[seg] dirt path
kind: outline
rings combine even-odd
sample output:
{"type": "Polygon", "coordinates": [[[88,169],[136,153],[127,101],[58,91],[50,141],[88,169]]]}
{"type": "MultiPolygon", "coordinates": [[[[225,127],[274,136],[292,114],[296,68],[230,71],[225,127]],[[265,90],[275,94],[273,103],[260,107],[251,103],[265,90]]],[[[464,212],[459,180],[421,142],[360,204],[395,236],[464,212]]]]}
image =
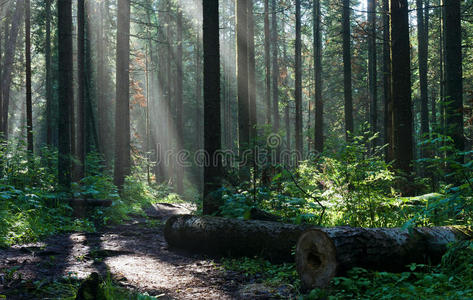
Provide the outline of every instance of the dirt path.
{"type": "Polygon", "coordinates": [[[156,204],[147,211],[148,218],[137,217],[122,225],[108,227],[96,233],[76,233],[55,235],[40,243],[16,246],[6,249],[0,249],[0,296],[21,285],[15,295],[7,299],[32,299],[36,298],[29,291],[28,284],[37,290],[49,283],[73,276],[83,280],[92,272],[98,272],[105,276],[110,273],[114,281],[128,288],[164,299],[233,299],[237,290],[244,280],[241,275],[225,272],[214,262],[203,257],[177,253],[168,249],[163,234],[163,225],[167,217],[171,215],[191,212],[192,207],[184,205],[156,204]]]}

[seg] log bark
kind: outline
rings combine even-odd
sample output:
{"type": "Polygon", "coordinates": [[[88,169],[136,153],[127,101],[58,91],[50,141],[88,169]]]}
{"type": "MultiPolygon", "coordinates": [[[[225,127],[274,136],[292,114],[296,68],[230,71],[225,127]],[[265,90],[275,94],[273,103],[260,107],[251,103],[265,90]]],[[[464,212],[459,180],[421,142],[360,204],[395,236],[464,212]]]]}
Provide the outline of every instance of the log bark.
{"type": "Polygon", "coordinates": [[[297,242],[299,236],[305,231],[314,226],[306,225],[295,225],[275,222],[252,220],[245,221],[241,220],[206,216],[202,217],[190,215],[176,215],[167,220],[164,231],[165,238],[170,247],[188,250],[194,253],[200,253],[217,257],[226,256],[247,256],[251,257],[259,255],[268,259],[273,262],[291,262],[295,260],[291,253],[297,242]]]}
{"type": "Polygon", "coordinates": [[[396,272],[404,270],[409,263],[437,264],[445,252],[448,243],[473,238],[473,229],[466,227],[441,227],[404,229],[398,228],[358,228],[344,227],[322,228],[310,225],[297,225],[265,221],[228,219],[219,217],[184,215],[174,215],[167,220],[164,230],[165,239],[170,247],[218,257],[227,256],[253,256],[258,255],[276,263],[294,261],[293,250],[296,245],[296,266],[305,288],[325,287],[335,275],[342,275],[355,266],[370,269],[396,272]]]}
{"type": "Polygon", "coordinates": [[[472,239],[473,231],[466,227],[449,227],[415,228],[408,230],[397,228],[367,228],[333,227],[335,228],[311,229],[301,235],[296,248],[296,266],[304,287],[308,289],[319,287],[325,287],[336,274],[343,274],[354,266],[374,270],[397,272],[404,270],[409,263],[435,264],[439,263],[448,243],[459,240],[472,239]]]}

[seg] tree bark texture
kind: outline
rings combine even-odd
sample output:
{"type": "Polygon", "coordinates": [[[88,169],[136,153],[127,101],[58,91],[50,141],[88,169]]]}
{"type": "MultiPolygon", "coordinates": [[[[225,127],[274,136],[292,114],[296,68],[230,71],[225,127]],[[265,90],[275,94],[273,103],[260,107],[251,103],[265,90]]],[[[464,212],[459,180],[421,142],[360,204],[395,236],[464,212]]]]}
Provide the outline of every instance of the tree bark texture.
{"type": "Polygon", "coordinates": [[[270,51],[270,39],[269,16],[269,0],[264,0],[264,48],[265,58],[264,56],[265,62],[265,86],[266,90],[265,95],[266,117],[266,124],[270,124],[271,122],[271,82],[271,78],[270,71],[271,73],[271,68],[270,61],[271,63],[270,51]]]}
{"type": "Polygon", "coordinates": [[[335,227],[310,230],[301,235],[296,248],[296,266],[305,288],[325,287],[334,275],[342,275],[353,267],[360,267],[372,270],[396,272],[405,270],[407,265],[411,263],[437,264],[447,249],[447,244],[455,241],[473,239],[473,232],[470,228],[462,227],[434,227],[430,228],[424,227],[414,228],[410,230],[397,228],[366,228],[335,227]]]}
{"type": "MultiPolygon", "coordinates": [[[[428,100],[428,83],[427,79],[428,67],[428,34],[426,21],[427,17],[424,14],[424,8],[422,0],[416,0],[417,15],[418,39],[418,50],[419,72],[420,87],[421,115],[421,137],[426,138],[429,131],[429,123],[428,100]]],[[[424,147],[422,147],[421,152],[424,158],[426,153],[424,147]]],[[[426,14],[428,14],[428,10],[426,10],[426,14]]]]}
{"type": "Polygon", "coordinates": [[[70,112],[73,101],[73,64],[72,53],[73,49],[72,44],[72,0],[57,0],[58,20],[58,40],[61,41],[58,45],[59,76],[58,85],[58,95],[59,103],[58,108],[59,112],[58,119],[58,150],[59,154],[58,161],[58,176],[60,185],[67,190],[70,188],[71,180],[71,137],[70,139],[71,125],[70,112]]]}
{"type": "Polygon", "coordinates": [[[32,100],[31,63],[31,23],[30,4],[30,0],[26,0],[25,3],[25,59],[26,89],[26,116],[27,122],[26,126],[27,134],[27,150],[32,154],[34,150],[33,139],[33,128],[32,105],[32,100]]]}
{"type": "Polygon", "coordinates": [[[460,0],[449,0],[445,2],[445,77],[446,83],[445,87],[446,97],[446,119],[447,133],[453,139],[455,147],[459,151],[463,151],[465,145],[463,123],[463,104],[462,63],[461,10],[461,5],[460,0]]]}
{"type": "Polygon", "coordinates": [[[256,99],[257,101],[256,92],[256,69],[255,46],[255,30],[254,9],[254,5],[252,0],[250,0],[248,4],[248,68],[248,88],[249,96],[248,94],[249,108],[249,126],[251,146],[255,145],[257,138],[257,108],[256,99]]]}
{"type": "Polygon", "coordinates": [[[52,146],[53,144],[53,117],[52,111],[53,99],[52,80],[51,57],[51,0],[45,0],[46,26],[45,51],[45,57],[46,79],[46,126],[47,136],[46,141],[47,145],[52,146]]]}
{"type": "MultiPolygon", "coordinates": [[[[238,125],[239,139],[238,137],[239,145],[240,155],[241,157],[249,146],[250,131],[249,130],[249,103],[248,80],[248,38],[249,40],[248,31],[248,0],[236,0],[236,23],[237,55],[237,62],[238,106],[238,125]]],[[[249,179],[249,171],[248,174],[241,174],[248,176],[243,176],[243,180],[249,179]]]]}
{"type": "MultiPolygon", "coordinates": [[[[14,14],[11,19],[11,25],[9,34],[4,36],[5,42],[5,52],[3,60],[2,73],[2,99],[0,132],[3,133],[4,137],[8,139],[8,122],[9,108],[10,90],[12,79],[13,64],[16,50],[18,33],[24,16],[24,8],[25,0],[17,0],[16,6],[14,14]]],[[[4,27],[8,30],[8,25],[4,27]]]]}
{"type": "Polygon", "coordinates": [[[204,87],[204,148],[209,157],[209,161],[204,168],[204,190],[203,213],[210,214],[217,212],[221,204],[221,199],[217,192],[220,187],[221,181],[221,161],[215,159],[215,153],[221,149],[221,134],[220,69],[219,21],[218,5],[218,0],[207,0],[203,2],[203,47],[204,61],[203,65],[204,87]]]}
{"type": "Polygon", "coordinates": [[[294,257],[292,253],[295,245],[298,244],[296,255],[299,270],[310,272],[304,264],[311,263],[311,271],[322,271],[317,268],[324,268],[333,269],[332,274],[341,274],[356,266],[374,270],[403,271],[408,263],[437,263],[446,250],[446,246],[449,242],[473,238],[473,232],[470,228],[460,227],[450,227],[414,228],[410,230],[398,228],[362,228],[342,227],[322,228],[310,225],[296,225],[276,222],[253,220],[248,221],[207,216],[177,215],[168,219],[165,226],[164,232],[167,243],[172,247],[218,257],[225,256],[246,256],[251,257],[258,255],[274,262],[294,262],[294,257]],[[312,231],[316,231],[317,243],[313,243],[312,237],[305,241],[303,235],[312,231]]]}
{"type": "Polygon", "coordinates": [[[302,46],[301,37],[301,0],[296,0],[296,13],[295,18],[296,22],[295,29],[296,33],[295,46],[295,106],[296,109],[295,113],[295,143],[297,155],[297,159],[300,160],[302,159],[303,146],[302,135],[302,74],[302,63],[301,50],[302,46]]]}
{"type": "MultiPolygon", "coordinates": [[[[370,128],[371,134],[375,134],[378,130],[378,117],[377,94],[377,74],[376,31],[376,0],[368,0],[368,19],[368,64],[369,93],[370,103],[370,128]]],[[[373,149],[376,144],[377,139],[373,139],[373,149]]]]}
{"type": "Polygon", "coordinates": [[[117,11],[118,15],[117,20],[116,76],[116,102],[115,125],[115,158],[114,181],[115,185],[121,189],[125,181],[125,177],[130,173],[131,164],[130,151],[130,121],[129,100],[130,90],[129,92],[130,81],[129,77],[130,51],[130,4],[129,0],[118,0],[117,11]]]}
{"type": "Polygon", "coordinates": [[[247,256],[252,257],[256,255],[260,255],[275,262],[287,262],[294,261],[291,251],[296,244],[299,236],[307,229],[312,226],[301,226],[275,222],[251,220],[246,221],[216,217],[201,217],[189,215],[178,215],[168,219],[164,231],[166,240],[171,247],[181,248],[195,252],[216,256],[223,256],[227,255],[236,256],[247,256]]]}
{"type": "Polygon", "coordinates": [[[385,160],[390,163],[393,159],[392,120],[392,85],[391,76],[390,35],[390,15],[389,0],[383,0],[383,91],[384,113],[384,144],[388,145],[385,150],[385,160]]]}
{"type": "Polygon", "coordinates": [[[277,5],[276,0],[272,0],[272,26],[271,30],[272,50],[272,89],[273,97],[272,101],[273,107],[272,106],[273,114],[273,132],[276,133],[279,131],[280,124],[279,109],[279,72],[278,49],[278,34],[277,9],[277,5]]]}
{"type": "Polygon", "coordinates": [[[85,91],[86,77],[85,54],[85,0],[77,0],[77,26],[78,30],[77,35],[77,93],[78,114],[77,143],[77,155],[79,162],[77,170],[77,179],[82,179],[85,175],[86,143],[86,98],[85,91]]]}
{"type": "Polygon", "coordinates": [[[352,135],[354,130],[353,113],[352,86],[352,76],[351,57],[350,16],[350,0],[343,0],[342,23],[343,49],[344,80],[344,94],[345,104],[344,108],[345,112],[345,120],[346,140],[349,141],[350,139],[350,135],[352,135]]]}
{"type": "Polygon", "coordinates": [[[391,46],[392,68],[392,88],[393,110],[393,136],[395,167],[403,172],[408,176],[412,170],[413,150],[413,122],[412,111],[411,88],[410,54],[409,33],[408,10],[408,4],[407,0],[391,0],[391,46]]]}
{"type": "MultiPolygon", "coordinates": [[[[176,70],[177,74],[176,87],[176,135],[177,151],[181,150],[183,146],[183,77],[183,36],[183,14],[181,5],[181,1],[178,1],[176,24],[177,22],[177,38],[176,61],[176,70]]],[[[184,170],[182,165],[176,162],[176,186],[178,194],[183,194],[184,190],[183,184],[184,170]]]]}
{"type": "Polygon", "coordinates": [[[313,20],[314,50],[314,65],[315,87],[315,124],[314,147],[315,151],[322,153],[323,151],[324,140],[323,131],[323,106],[322,91],[323,87],[322,80],[322,49],[321,26],[321,15],[320,0],[315,0],[313,4],[313,20]]]}

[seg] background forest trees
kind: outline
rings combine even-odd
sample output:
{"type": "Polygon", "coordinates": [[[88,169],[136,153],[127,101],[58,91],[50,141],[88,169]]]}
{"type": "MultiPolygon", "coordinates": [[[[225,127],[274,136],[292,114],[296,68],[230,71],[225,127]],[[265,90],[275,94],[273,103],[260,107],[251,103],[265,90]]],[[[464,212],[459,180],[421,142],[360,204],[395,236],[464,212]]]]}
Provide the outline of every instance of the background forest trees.
{"type": "MultiPolygon", "coordinates": [[[[26,140],[28,150],[40,154],[45,144],[59,150],[58,179],[65,188],[87,174],[86,154],[95,151],[102,153],[108,172],[114,171],[114,183],[121,187],[134,167],[143,167],[150,182],[167,183],[187,198],[200,197],[206,174],[193,155],[201,149],[230,150],[240,159],[257,146],[266,147],[268,135],[278,134],[277,154],[285,150],[297,150],[297,160],[305,160],[314,149],[318,153],[338,152],[356,136],[365,135],[374,152],[376,146],[387,145],[383,153],[376,152],[407,175],[427,175],[416,159],[448,155],[448,151],[428,150],[424,140],[440,135],[451,136],[457,151],[470,150],[472,145],[472,50],[471,1],[374,1],[237,0],[219,2],[219,63],[203,42],[208,33],[202,31],[202,2],[195,0],[92,1],[51,0],[15,1],[4,2],[1,8],[1,81],[0,129],[5,139],[16,142],[26,140]],[[214,91],[210,92],[206,76],[215,75],[205,61],[205,57],[220,66],[221,77],[217,99],[214,91]],[[210,134],[217,144],[208,145],[210,134]]],[[[219,177],[235,185],[235,178],[254,186],[262,184],[268,164],[256,167],[254,156],[236,170],[225,168],[219,177]]]]}

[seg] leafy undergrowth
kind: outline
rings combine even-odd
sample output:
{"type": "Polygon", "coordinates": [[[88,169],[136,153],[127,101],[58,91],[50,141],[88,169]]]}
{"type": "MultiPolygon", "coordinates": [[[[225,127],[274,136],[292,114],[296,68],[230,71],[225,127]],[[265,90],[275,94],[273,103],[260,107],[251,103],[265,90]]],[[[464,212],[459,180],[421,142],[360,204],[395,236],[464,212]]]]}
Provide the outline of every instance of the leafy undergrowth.
{"type": "Polygon", "coordinates": [[[0,247],[5,247],[15,244],[39,241],[46,236],[63,232],[81,231],[94,232],[98,226],[120,223],[128,219],[130,215],[144,215],[144,209],[157,202],[180,202],[179,196],[171,192],[167,186],[150,185],[144,180],[134,174],[127,178],[121,197],[114,185],[112,177],[105,167],[100,155],[96,153],[89,154],[87,160],[87,175],[80,181],[72,184],[71,193],[61,192],[57,184],[56,158],[57,153],[46,148],[42,150],[41,156],[28,156],[25,151],[10,151],[8,146],[0,150],[0,247]],[[84,217],[76,217],[73,210],[68,201],[70,198],[112,200],[111,207],[89,209],[84,217]]]}
{"type": "Polygon", "coordinates": [[[233,258],[227,258],[222,260],[222,267],[225,269],[240,273],[250,281],[255,281],[258,283],[264,283],[269,286],[274,286],[287,285],[291,286],[294,290],[298,290],[300,287],[300,281],[294,264],[272,264],[268,261],[260,258],[248,258],[244,257],[239,259],[233,258]]]}
{"type": "MultiPolygon", "coordinates": [[[[83,282],[74,277],[70,276],[52,281],[23,281],[14,290],[10,290],[9,294],[15,295],[20,297],[40,299],[57,299],[72,300],[76,299],[80,287],[83,282]]],[[[92,291],[98,294],[89,299],[100,300],[147,300],[158,299],[160,295],[151,296],[146,293],[143,294],[131,291],[118,285],[111,278],[109,274],[104,281],[100,283],[97,291],[92,291]]],[[[21,278],[16,278],[12,272],[10,280],[21,280],[21,278]]],[[[7,296],[7,295],[0,295],[0,299],[7,296]]],[[[10,278],[6,278],[7,282],[10,278]]]]}
{"type": "Polygon", "coordinates": [[[469,158],[473,152],[456,152],[449,137],[440,137],[425,141],[424,144],[436,149],[443,149],[451,154],[446,156],[440,155],[428,158],[419,159],[416,163],[418,169],[423,171],[424,177],[407,177],[395,171],[390,163],[386,163],[382,157],[383,147],[370,148],[371,136],[354,136],[352,142],[341,147],[337,151],[314,157],[299,163],[297,167],[290,169],[283,164],[275,166],[269,165],[258,169],[261,174],[255,174],[256,183],[245,182],[233,187],[222,188],[223,204],[220,208],[220,213],[227,217],[245,219],[251,218],[251,209],[258,208],[277,216],[283,221],[297,224],[308,223],[325,226],[382,227],[459,225],[469,225],[473,223],[473,161],[469,158]],[[406,194],[423,196],[405,197],[406,194]]]}
{"type": "Polygon", "coordinates": [[[291,285],[296,293],[295,297],[300,300],[331,299],[469,299],[473,298],[473,241],[464,241],[450,245],[447,253],[443,256],[441,264],[437,266],[418,265],[414,264],[408,266],[407,271],[402,273],[376,272],[358,268],[351,269],[345,277],[337,277],[333,279],[329,287],[325,289],[315,289],[305,294],[298,294],[300,283],[294,264],[274,265],[267,261],[256,258],[225,259],[222,264],[225,269],[243,274],[251,281],[259,282],[269,286],[291,285]]]}

